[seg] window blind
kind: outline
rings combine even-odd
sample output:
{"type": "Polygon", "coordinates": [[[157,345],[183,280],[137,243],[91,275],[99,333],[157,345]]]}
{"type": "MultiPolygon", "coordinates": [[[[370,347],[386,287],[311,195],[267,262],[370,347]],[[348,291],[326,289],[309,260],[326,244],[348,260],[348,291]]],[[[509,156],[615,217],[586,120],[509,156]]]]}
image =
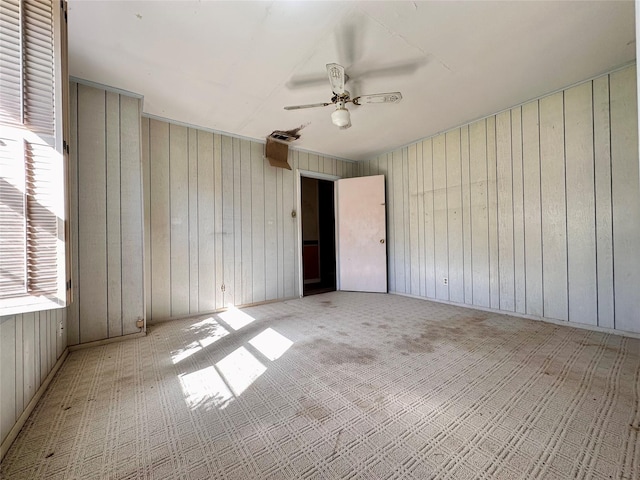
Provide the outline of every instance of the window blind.
{"type": "MultiPolygon", "coordinates": [[[[61,101],[63,77],[61,71],[59,54],[66,58],[60,44],[66,29],[63,16],[56,10],[59,4],[50,0],[2,0],[0,7],[0,248],[0,315],[62,306],[66,304],[65,278],[65,154],[60,136],[62,131],[61,101]]],[[[63,12],[66,6],[63,1],[61,5],[63,12]]]]}

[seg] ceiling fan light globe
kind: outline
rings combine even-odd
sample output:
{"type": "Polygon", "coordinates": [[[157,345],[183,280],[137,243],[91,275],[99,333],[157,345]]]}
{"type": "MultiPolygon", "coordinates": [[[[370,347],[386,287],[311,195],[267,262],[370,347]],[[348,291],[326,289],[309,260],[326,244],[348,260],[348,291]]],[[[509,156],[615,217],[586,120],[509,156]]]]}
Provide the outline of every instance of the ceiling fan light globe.
{"type": "Polygon", "coordinates": [[[350,114],[348,110],[344,108],[337,108],[331,115],[332,123],[339,127],[344,127],[350,123],[350,114]]]}

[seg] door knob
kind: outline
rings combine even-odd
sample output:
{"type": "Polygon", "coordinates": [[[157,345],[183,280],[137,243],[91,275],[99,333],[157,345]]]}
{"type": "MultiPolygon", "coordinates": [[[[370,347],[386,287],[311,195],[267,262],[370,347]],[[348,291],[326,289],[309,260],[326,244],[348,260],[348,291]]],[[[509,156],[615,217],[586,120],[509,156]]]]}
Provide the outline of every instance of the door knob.
{"type": "Polygon", "coordinates": [[[385,242],[385,240],[384,239],[380,239],[380,244],[384,244],[385,242]]]}

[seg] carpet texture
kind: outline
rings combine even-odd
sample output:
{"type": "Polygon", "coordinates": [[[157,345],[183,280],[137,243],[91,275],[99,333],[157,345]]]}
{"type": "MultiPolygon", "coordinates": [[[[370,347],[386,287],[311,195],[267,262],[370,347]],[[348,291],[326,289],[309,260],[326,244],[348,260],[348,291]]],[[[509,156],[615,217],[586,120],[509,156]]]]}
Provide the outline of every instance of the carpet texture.
{"type": "Polygon", "coordinates": [[[150,326],[147,337],[71,353],[1,465],[1,479],[126,479],[147,478],[170,479],[387,479],[640,479],[640,340],[493,314],[392,295],[345,293],[339,292],[150,326]]]}

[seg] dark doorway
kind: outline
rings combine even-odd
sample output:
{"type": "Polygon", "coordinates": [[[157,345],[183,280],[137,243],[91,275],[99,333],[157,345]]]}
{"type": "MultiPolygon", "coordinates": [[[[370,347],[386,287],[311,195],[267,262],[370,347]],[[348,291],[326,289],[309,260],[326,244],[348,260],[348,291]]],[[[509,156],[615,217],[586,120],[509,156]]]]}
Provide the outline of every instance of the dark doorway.
{"type": "Polygon", "coordinates": [[[334,211],[334,182],[301,176],[302,235],[303,279],[303,295],[306,296],[336,290],[335,222],[334,211]]]}

